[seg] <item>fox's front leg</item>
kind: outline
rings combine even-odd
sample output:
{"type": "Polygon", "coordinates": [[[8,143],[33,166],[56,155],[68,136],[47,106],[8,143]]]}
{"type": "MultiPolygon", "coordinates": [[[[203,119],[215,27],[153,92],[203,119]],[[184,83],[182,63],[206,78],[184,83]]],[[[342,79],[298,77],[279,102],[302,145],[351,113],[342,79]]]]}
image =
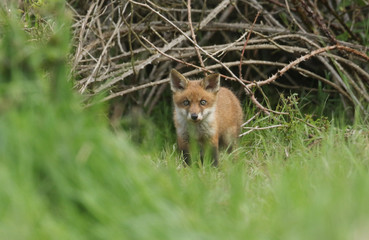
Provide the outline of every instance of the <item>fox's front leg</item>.
{"type": "Polygon", "coordinates": [[[210,140],[211,151],[212,157],[212,163],[214,167],[217,167],[219,162],[219,138],[217,134],[215,134],[210,140]]]}
{"type": "Polygon", "coordinates": [[[201,147],[200,151],[200,155],[201,163],[205,162],[204,161],[204,158],[205,152],[209,152],[210,151],[205,151],[206,149],[210,150],[211,154],[212,165],[215,167],[219,166],[218,165],[219,159],[218,148],[219,150],[219,140],[217,136],[214,136],[204,141],[200,141],[200,147],[201,147]]]}
{"type": "Polygon", "coordinates": [[[184,138],[180,136],[177,136],[177,141],[180,152],[181,151],[184,162],[184,164],[189,166],[191,163],[191,161],[189,149],[189,143],[188,139],[184,138]]]}
{"type": "Polygon", "coordinates": [[[213,161],[212,163],[214,167],[218,167],[219,159],[219,153],[217,148],[213,147],[212,152],[213,161]]]}

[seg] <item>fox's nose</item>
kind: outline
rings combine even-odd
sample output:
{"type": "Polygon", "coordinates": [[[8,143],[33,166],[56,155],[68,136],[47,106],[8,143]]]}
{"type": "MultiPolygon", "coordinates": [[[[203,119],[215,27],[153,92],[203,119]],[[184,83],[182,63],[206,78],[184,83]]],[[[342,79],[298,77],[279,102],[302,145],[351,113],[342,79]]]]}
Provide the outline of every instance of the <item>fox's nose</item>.
{"type": "Polygon", "coordinates": [[[192,113],[191,116],[192,121],[193,120],[197,120],[198,116],[196,113],[192,113]]]}

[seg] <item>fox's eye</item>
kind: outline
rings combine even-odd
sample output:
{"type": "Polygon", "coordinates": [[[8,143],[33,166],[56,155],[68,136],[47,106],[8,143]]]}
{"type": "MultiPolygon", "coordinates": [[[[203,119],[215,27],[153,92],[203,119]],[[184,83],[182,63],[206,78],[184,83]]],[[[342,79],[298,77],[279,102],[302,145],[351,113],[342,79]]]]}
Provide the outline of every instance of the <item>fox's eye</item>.
{"type": "Polygon", "coordinates": [[[188,106],[190,103],[190,101],[188,100],[184,100],[183,103],[184,106],[188,106]]]}
{"type": "Polygon", "coordinates": [[[202,105],[206,105],[207,101],[205,100],[201,100],[200,103],[202,105]]]}

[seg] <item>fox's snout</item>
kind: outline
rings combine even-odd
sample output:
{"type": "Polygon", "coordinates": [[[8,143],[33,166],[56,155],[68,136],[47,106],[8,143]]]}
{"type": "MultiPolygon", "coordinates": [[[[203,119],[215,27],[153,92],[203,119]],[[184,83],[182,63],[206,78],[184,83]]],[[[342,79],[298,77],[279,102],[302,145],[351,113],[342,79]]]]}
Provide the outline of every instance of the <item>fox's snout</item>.
{"type": "Polygon", "coordinates": [[[202,114],[200,113],[188,113],[188,120],[193,120],[191,121],[197,122],[202,120],[202,114]]]}
{"type": "Polygon", "coordinates": [[[198,114],[194,113],[191,114],[191,119],[193,120],[197,120],[198,118],[198,114]]]}
{"type": "Polygon", "coordinates": [[[190,121],[197,122],[201,122],[199,121],[203,120],[203,112],[204,112],[206,108],[205,108],[199,104],[196,100],[192,100],[191,98],[190,104],[187,110],[187,119],[190,121]]]}

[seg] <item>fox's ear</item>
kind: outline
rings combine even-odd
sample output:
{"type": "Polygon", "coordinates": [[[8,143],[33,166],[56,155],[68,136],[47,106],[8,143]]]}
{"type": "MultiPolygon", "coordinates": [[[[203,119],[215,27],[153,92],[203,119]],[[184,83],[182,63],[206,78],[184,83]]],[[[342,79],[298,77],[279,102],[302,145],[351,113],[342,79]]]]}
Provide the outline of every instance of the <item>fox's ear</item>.
{"type": "Polygon", "coordinates": [[[215,93],[219,91],[220,87],[220,75],[217,73],[206,76],[201,82],[201,85],[206,91],[213,92],[215,93]]]}
{"type": "Polygon", "coordinates": [[[172,69],[171,72],[170,77],[170,81],[171,89],[173,92],[182,91],[187,88],[189,79],[187,79],[180,73],[174,69],[172,69]]]}

